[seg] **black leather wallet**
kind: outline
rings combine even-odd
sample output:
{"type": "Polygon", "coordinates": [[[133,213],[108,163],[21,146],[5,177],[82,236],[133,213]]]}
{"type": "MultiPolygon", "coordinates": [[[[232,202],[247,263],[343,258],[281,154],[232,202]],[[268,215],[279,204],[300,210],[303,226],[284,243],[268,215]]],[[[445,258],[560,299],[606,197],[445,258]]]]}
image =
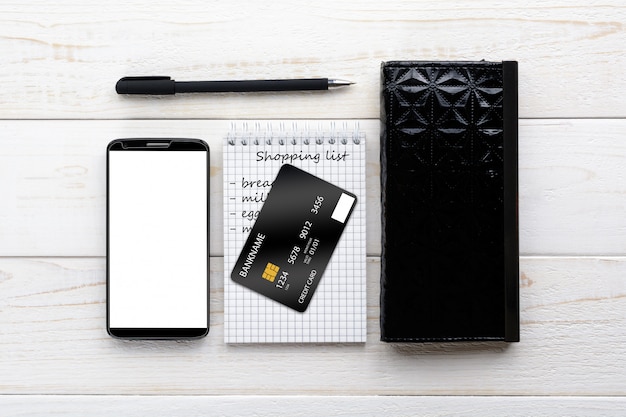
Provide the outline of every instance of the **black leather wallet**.
{"type": "Polygon", "coordinates": [[[382,63],[381,145],[382,232],[381,287],[381,340],[390,342],[463,341],[519,341],[519,256],[517,203],[518,183],[517,143],[518,138],[517,87],[517,62],[445,62],[398,61],[382,63]]]}

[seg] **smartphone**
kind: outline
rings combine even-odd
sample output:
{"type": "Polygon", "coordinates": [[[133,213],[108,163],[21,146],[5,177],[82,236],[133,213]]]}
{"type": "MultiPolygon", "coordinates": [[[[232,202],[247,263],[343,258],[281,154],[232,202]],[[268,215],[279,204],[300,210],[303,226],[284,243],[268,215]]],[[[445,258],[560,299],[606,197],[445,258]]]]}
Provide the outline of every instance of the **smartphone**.
{"type": "Polygon", "coordinates": [[[183,339],[204,337],[209,331],[209,149],[205,141],[194,139],[118,139],[109,143],[107,150],[107,331],[112,337],[138,339],[183,339]]]}

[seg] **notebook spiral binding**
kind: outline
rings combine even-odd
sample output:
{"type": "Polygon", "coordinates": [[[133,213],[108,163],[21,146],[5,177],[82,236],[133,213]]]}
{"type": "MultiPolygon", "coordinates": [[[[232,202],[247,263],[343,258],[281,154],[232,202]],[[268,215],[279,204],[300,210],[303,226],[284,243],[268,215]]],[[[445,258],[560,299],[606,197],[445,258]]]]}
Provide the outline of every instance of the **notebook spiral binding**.
{"type": "Polygon", "coordinates": [[[351,142],[358,145],[364,142],[365,132],[360,131],[358,122],[353,123],[352,129],[350,128],[351,122],[343,122],[338,129],[335,122],[325,123],[320,123],[314,128],[308,123],[304,125],[299,125],[295,122],[291,123],[291,128],[287,127],[288,122],[279,122],[275,123],[269,122],[231,123],[231,128],[227,136],[227,143],[232,146],[237,145],[247,146],[260,145],[271,145],[275,144],[284,145],[307,145],[314,144],[321,145],[326,143],[331,144],[339,143],[345,145],[351,142]]]}

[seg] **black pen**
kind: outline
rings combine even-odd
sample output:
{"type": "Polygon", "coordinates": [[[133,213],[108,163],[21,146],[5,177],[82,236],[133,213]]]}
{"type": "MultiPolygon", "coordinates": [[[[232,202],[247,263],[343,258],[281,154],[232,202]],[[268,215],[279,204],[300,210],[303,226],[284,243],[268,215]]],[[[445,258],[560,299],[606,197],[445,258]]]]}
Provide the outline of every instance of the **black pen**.
{"type": "Polygon", "coordinates": [[[220,81],[188,81],[184,82],[176,81],[166,76],[150,76],[146,77],[123,77],[116,83],[116,93],[122,94],[172,95],[178,93],[207,93],[230,92],[261,92],[325,90],[351,85],[352,82],[343,80],[323,78],[309,79],[250,80],[220,81]]]}

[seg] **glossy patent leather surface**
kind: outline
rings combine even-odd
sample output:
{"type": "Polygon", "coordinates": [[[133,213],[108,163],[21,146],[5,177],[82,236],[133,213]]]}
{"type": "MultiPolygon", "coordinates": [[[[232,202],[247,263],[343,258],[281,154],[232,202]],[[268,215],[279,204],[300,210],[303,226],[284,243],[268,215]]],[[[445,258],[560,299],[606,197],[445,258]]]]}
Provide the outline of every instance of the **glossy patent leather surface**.
{"type": "Polygon", "coordinates": [[[389,342],[489,340],[518,341],[519,337],[517,187],[517,62],[390,62],[382,64],[381,119],[381,170],[382,208],[381,339],[389,342]]]}

